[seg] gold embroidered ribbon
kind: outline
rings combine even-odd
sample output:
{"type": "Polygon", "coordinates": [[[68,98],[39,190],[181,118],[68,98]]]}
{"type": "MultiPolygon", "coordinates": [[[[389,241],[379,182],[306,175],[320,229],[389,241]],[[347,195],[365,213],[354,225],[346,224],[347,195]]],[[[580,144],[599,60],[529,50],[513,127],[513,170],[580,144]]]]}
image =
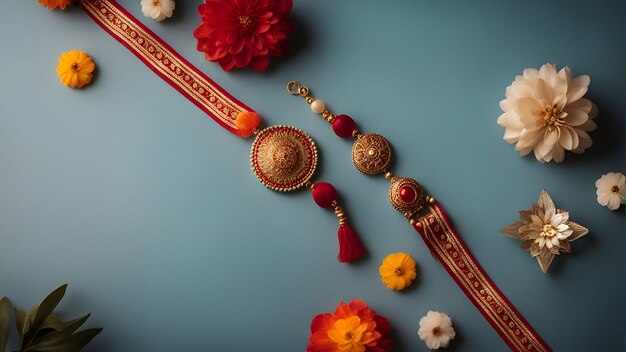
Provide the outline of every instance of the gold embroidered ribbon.
{"type": "Polygon", "coordinates": [[[235,134],[239,134],[234,121],[239,112],[252,110],[232,96],[186,60],[171,47],[114,1],[106,0],[79,0],[78,5],[98,24],[106,31],[132,52],[153,71],[226,129],[235,134]]]}
{"type": "Polygon", "coordinates": [[[508,300],[482,269],[451,224],[442,208],[436,203],[429,206],[429,212],[413,224],[414,228],[421,234],[424,241],[435,257],[439,260],[461,289],[513,351],[532,351],[549,352],[550,348],[508,300]]]}

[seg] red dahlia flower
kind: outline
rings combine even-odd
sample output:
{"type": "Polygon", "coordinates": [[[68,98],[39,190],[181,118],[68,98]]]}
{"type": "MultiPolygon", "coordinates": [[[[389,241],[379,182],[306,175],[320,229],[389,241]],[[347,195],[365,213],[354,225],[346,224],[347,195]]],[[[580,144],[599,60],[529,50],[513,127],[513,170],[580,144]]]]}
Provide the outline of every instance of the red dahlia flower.
{"type": "Polygon", "coordinates": [[[292,23],[286,17],[292,7],[292,0],[205,0],[204,4],[200,5],[198,9],[203,21],[194,31],[194,37],[198,40],[197,49],[204,53],[208,61],[219,62],[224,71],[229,71],[236,67],[245,67],[249,65],[256,71],[261,72],[267,68],[270,56],[285,56],[290,48],[287,39],[287,32],[291,31],[293,27],[292,23]]]}
{"type": "Polygon", "coordinates": [[[375,314],[362,300],[357,299],[347,304],[340,302],[333,314],[326,313],[318,315],[312,320],[311,325],[310,343],[307,347],[307,352],[387,352],[391,350],[393,343],[385,336],[389,333],[390,327],[386,318],[375,314]]]}

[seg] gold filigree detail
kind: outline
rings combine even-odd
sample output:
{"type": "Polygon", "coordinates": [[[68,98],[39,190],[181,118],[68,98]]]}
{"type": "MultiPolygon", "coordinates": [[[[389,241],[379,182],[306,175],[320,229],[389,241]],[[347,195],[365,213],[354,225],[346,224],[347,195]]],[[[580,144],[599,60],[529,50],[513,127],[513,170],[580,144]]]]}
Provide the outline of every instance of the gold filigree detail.
{"type": "Polygon", "coordinates": [[[405,215],[409,220],[413,218],[417,212],[419,212],[424,207],[427,198],[423,189],[417,181],[411,178],[403,177],[394,177],[391,178],[391,185],[388,194],[389,200],[392,206],[397,210],[405,214],[405,215]],[[404,188],[408,188],[413,192],[414,196],[410,199],[404,199],[401,195],[401,190],[404,188]]]}
{"type": "Polygon", "coordinates": [[[251,168],[262,184],[271,189],[284,192],[297,189],[308,184],[315,170],[317,163],[317,150],[314,142],[307,134],[296,128],[289,126],[273,126],[258,132],[251,148],[251,168]]]}
{"type": "Polygon", "coordinates": [[[359,136],[352,146],[352,160],[356,168],[362,173],[370,175],[382,173],[386,171],[391,163],[392,153],[391,147],[386,139],[382,135],[371,133],[359,136]]]}

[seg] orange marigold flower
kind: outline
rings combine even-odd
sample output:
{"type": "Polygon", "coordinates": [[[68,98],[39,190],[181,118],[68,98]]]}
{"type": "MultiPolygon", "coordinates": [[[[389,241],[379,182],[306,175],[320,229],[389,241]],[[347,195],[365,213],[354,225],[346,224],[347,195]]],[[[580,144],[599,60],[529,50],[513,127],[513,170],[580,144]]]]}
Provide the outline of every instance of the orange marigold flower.
{"type": "Polygon", "coordinates": [[[73,49],[72,51],[63,53],[58,59],[59,63],[56,70],[59,76],[61,83],[72,88],[81,88],[91,82],[95,65],[90,57],[85,52],[81,52],[73,49]]]}
{"type": "Polygon", "coordinates": [[[72,0],[38,0],[38,2],[50,10],[53,10],[58,7],[62,9],[60,10],[66,10],[64,9],[74,1],[72,0]]]}
{"type": "Polygon", "coordinates": [[[382,282],[390,289],[397,290],[402,290],[410,285],[417,275],[416,270],[416,263],[407,253],[396,253],[395,254],[391,254],[384,259],[379,269],[379,272],[382,278],[382,282]]]}
{"type": "Polygon", "coordinates": [[[307,352],[387,352],[391,350],[393,343],[386,336],[389,332],[390,328],[386,318],[375,314],[362,300],[357,299],[347,304],[340,302],[333,314],[328,313],[317,315],[311,322],[310,342],[307,348],[307,352]]]}

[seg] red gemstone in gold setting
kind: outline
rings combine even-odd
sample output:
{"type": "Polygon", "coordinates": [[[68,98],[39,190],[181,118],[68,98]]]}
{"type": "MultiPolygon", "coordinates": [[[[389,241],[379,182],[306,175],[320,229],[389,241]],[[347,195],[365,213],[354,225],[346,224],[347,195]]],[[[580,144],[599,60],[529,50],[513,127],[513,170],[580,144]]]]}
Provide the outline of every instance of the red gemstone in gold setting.
{"type": "Polygon", "coordinates": [[[390,202],[395,209],[406,214],[409,213],[413,213],[418,211],[425,205],[426,201],[425,193],[419,183],[413,179],[404,177],[395,177],[395,176],[390,179],[391,185],[388,193],[390,202]]]}
{"type": "Polygon", "coordinates": [[[417,197],[417,193],[415,189],[410,185],[407,184],[402,186],[399,191],[399,196],[405,203],[410,204],[416,201],[417,197]]]}

